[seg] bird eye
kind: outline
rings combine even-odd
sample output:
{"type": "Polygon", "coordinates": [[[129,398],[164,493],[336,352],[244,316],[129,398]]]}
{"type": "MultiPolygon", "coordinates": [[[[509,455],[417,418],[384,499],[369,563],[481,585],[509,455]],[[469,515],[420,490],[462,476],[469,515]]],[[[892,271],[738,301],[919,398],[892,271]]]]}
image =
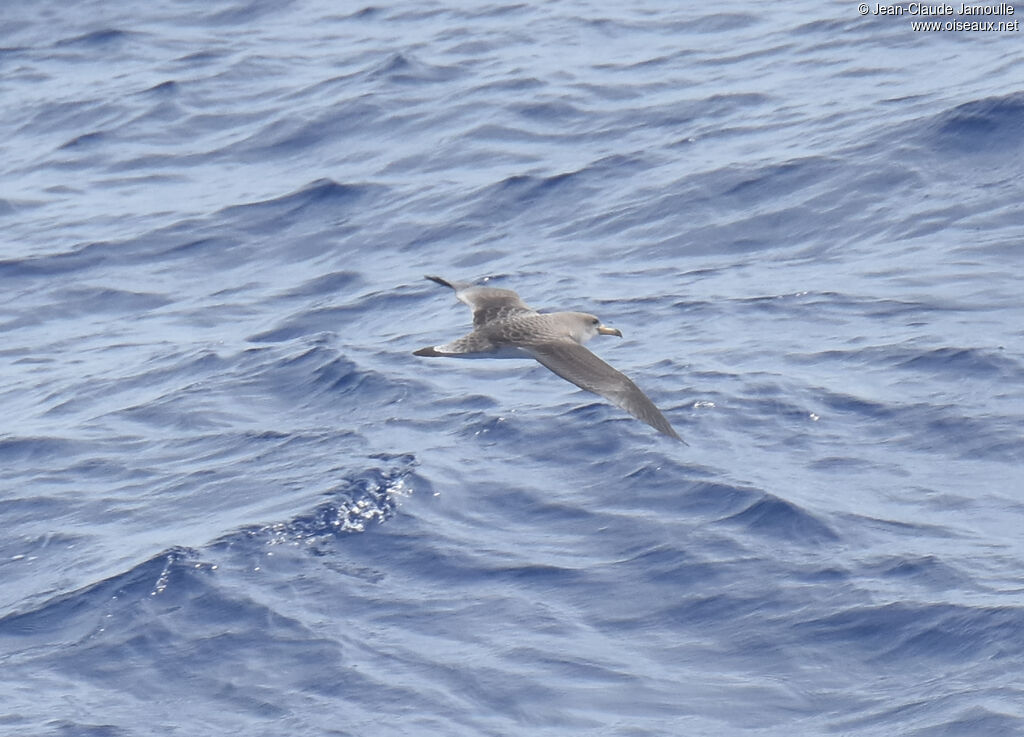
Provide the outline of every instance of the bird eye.
{"type": "Polygon", "coordinates": [[[591,322],[592,322],[593,325],[597,325],[599,324],[599,320],[596,318],[592,318],[591,322]]]}

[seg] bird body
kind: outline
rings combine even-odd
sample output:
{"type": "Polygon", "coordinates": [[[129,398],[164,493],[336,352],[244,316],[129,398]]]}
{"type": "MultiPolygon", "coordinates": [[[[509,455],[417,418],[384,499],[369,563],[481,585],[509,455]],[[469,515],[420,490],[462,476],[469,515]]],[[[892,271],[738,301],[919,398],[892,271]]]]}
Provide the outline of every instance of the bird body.
{"type": "Polygon", "coordinates": [[[581,388],[609,399],[612,403],[666,435],[682,441],[669,422],[645,394],[626,376],[589,351],[583,344],[598,335],[621,335],[621,331],[603,325],[595,315],[579,312],[540,313],[527,306],[514,291],[449,281],[435,276],[425,278],[455,290],[456,297],[472,309],[474,330],[462,337],[443,345],[425,347],[414,352],[417,356],[467,358],[534,358],[551,371],[581,388]]]}

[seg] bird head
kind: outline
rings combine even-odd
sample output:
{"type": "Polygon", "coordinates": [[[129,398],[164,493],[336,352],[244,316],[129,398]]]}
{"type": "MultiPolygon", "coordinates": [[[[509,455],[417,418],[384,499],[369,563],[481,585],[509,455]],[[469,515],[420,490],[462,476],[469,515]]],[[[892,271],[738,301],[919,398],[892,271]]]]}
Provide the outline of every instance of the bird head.
{"type": "Polygon", "coordinates": [[[574,317],[573,325],[571,329],[571,337],[582,345],[597,335],[615,335],[622,338],[622,333],[618,329],[609,327],[602,324],[600,320],[595,316],[587,313],[572,313],[574,317]]]}

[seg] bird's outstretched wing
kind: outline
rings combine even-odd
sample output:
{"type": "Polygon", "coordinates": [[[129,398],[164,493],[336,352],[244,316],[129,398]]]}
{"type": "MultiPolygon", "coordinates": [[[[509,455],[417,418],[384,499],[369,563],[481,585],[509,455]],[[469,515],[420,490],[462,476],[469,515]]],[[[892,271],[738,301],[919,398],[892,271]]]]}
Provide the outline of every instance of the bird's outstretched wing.
{"type": "Polygon", "coordinates": [[[478,328],[496,319],[501,319],[512,315],[537,312],[522,301],[515,291],[504,289],[478,286],[470,283],[449,281],[437,276],[426,276],[425,278],[455,290],[456,297],[472,309],[474,327],[478,328]]]}
{"type": "Polygon", "coordinates": [[[586,348],[570,339],[554,342],[525,346],[537,361],[556,374],[583,389],[601,395],[636,418],[648,424],[660,432],[683,442],[669,422],[648,397],[626,376],[605,362],[586,348]]]}

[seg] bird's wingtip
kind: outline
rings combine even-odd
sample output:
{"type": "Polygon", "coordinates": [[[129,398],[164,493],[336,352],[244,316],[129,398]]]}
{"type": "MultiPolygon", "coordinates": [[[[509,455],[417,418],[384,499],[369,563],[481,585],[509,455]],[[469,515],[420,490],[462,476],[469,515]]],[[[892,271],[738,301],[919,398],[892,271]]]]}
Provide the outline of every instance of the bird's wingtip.
{"type": "Polygon", "coordinates": [[[434,357],[444,355],[439,352],[432,346],[428,346],[417,350],[413,352],[413,355],[419,356],[423,356],[434,357]]]}
{"type": "Polygon", "coordinates": [[[446,286],[450,288],[455,288],[453,284],[447,280],[443,279],[442,277],[431,275],[424,275],[424,279],[425,278],[441,285],[446,286]]]}
{"type": "Polygon", "coordinates": [[[681,443],[688,446],[688,443],[676,432],[672,426],[666,423],[665,427],[655,426],[655,427],[660,433],[681,443]]]}

